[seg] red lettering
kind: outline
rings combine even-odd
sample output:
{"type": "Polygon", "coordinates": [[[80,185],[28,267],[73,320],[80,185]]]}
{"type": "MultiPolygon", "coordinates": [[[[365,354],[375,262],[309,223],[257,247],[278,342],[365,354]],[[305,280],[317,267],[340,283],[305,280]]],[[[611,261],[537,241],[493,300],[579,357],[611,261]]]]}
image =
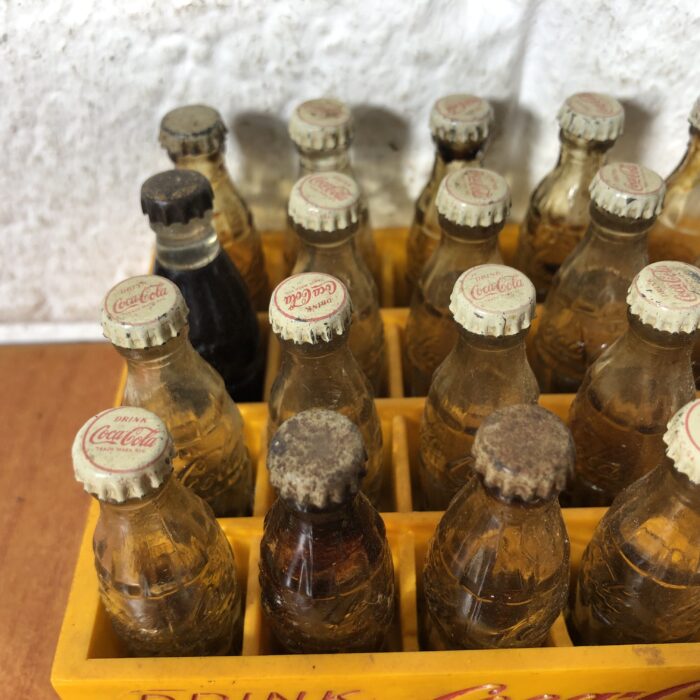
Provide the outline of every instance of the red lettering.
{"type": "Polygon", "coordinates": [[[681,301],[694,302],[699,298],[687,287],[683,279],[677,272],[665,265],[658,265],[651,270],[653,276],[667,286],[674,294],[677,299],[681,301]]]}
{"type": "Polygon", "coordinates": [[[152,693],[148,692],[140,696],[140,700],[177,700],[172,696],[159,693],[152,693]]]}
{"type": "Polygon", "coordinates": [[[202,700],[206,698],[212,698],[215,700],[230,700],[228,695],[226,695],[216,692],[204,692],[202,693],[198,692],[192,696],[191,700],[202,700]]]}
{"type": "Polygon", "coordinates": [[[477,282],[471,288],[469,293],[472,298],[478,300],[484,299],[495,295],[506,294],[523,287],[523,281],[521,277],[513,275],[504,275],[495,280],[482,283],[477,282]]]}
{"type": "Polygon", "coordinates": [[[336,201],[339,202],[352,199],[353,195],[352,191],[345,186],[336,184],[327,179],[326,177],[321,176],[313,179],[308,183],[311,187],[327,197],[336,201]]]}
{"type": "Polygon", "coordinates": [[[434,700],[453,700],[474,692],[485,690],[490,697],[485,698],[482,700],[495,700],[493,696],[500,697],[501,692],[506,690],[507,686],[503,684],[482,684],[484,685],[475,686],[436,697],[434,700]]]}
{"type": "Polygon", "coordinates": [[[267,700],[287,700],[285,697],[278,693],[274,691],[267,695],[267,700]]]}
{"type": "Polygon", "coordinates": [[[640,192],[644,191],[640,168],[637,165],[624,163],[619,165],[619,170],[626,178],[626,184],[629,192],[640,192]]]}
{"type": "Polygon", "coordinates": [[[143,426],[136,427],[129,430],[120,429],[116,429],[108,425],[101,425],[89,435],[88,442],[91,444],[106,444],[137,447],[151,447],[155,445],[160,435],[160,430],[143,426]]]}
{"type": "MultiPolygon", "coordinates": [[[[138,294],[134,294],[130,296],[121,296],[114,301],[113,306],[113,311],[117,313],[122,313],[140,305],[148,303],[164,297],[167,293],[167,289],[164,283],[159,282],[151,285],[145,285],[138,294]]],[[[128,290],[120,290],[122,294],[128,290]]],[[[132,291],[130,287],[128,291],[132,291]]]]}
{"type": "Polygon", "coordinates": [[[347,696],[360,692],[359,690],[344,691],[344,692],[337,694],[329,690],[324,695],[322,700],[346,700],[347,696]]]}
{"type": "Polygon", "coordinates": [[[659,700],[683,691],[687,691],[693,688],[696,692],[692,695],[696,695],[697,691],[700,690],[700,680],[697,680],[667,688],[645,695],[641,696],[640,700],[659,700]]]}

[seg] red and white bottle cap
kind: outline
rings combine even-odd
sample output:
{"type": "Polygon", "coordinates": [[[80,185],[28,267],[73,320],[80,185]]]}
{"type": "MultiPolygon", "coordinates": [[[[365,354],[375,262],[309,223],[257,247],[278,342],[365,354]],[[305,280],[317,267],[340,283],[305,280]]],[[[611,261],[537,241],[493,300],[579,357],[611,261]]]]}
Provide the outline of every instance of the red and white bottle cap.
{"type": "Polygon", "coordinates": [[[430,118],[430,128],[432,136],[437,140],[460,144],[464,143],[485,141],[489,135],[493,125],[494,117],[493,109],[489,102],[477,96],[466,94],[453,94],[441,98],[436,101],[431,111],[430,118]]]}
{"type": "Polygon", "coordinates": [[[323,173],[313,173],[300,178],[293,187],[289,198],[288,213],[293,222],[301,227],[315,231],[335,231],[344,229],[359,221],[362,207],[359,186],[353,178],[342,173],[332,171],[323,173]]]}
{"type": "Polygon", "coordinates": [[[689,121],[691,125],[696,129],[700,129],[700,96],[695,102],[689,116],[689,121]]]}
{"type": "Polygon", "coordinates": [[[292,113],[288,127],[288,132],[292,140],[300,149],[312,151],[331,151],[348,147],[352,141],[353,133],[353,124],[350,110],[343,102],[330,98],[321,98],[304,102],[297,106],[292,113]]]}
{"type": "Polygon", "coordinates": [[[606,165],[599,169],[593,179],[589,188],[592,201],[601,209],[617,216],[632,219],[650,219],[660,214],[666,189],[663,179],[655,172],[643,166],[633,163],[618,162],[606,165]]]}
{"type": "Polygon", "coordinates": [[[667,447],[666,453],[673,462],[676,470],[686,475],[694,484],[700,484],[700,400],[696,399],[682,407],[673,417],[668,424],[667,429],[663,439],[667,447]]]}
{"type": "Polygon", "coordinates": [[[573,136],[592,141],[614,141],[622,134],[624,126],[624,109],[620,102],[614,98],[604,94],[588,92],[582,92],[569,96],[564,102],[557,115],[558,122],[562,130],[573,136]]]}

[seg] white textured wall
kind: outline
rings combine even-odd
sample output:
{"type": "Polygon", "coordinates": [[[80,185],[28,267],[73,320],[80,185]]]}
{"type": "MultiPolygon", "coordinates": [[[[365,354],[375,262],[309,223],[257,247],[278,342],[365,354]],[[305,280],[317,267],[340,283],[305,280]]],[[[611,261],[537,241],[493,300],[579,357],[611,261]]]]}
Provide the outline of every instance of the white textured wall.
{"type": "Polygon", "coordinates": [[[696,0],[480,1],[333,0],[148,2],[123,0],[81,3],[76,0],[0,0],[0,141],[2,145],[0,227],[2,262],[0,281],[0,336],[15,338],[80,331],[79,322],[96,331],[96,309],[105,290],[120,278],[145,270],[153,238],[138,207],[140,181],[170,164],[155,140],[162,113],[181,103],[203,101],[219,108],[231,129],[228,161],[261,226],[278,226],[295,163],[286,136],[285,121],[296,101],[333,93],[354,106],[357,125],[355,159],[377,226],[408,223],[412,201],[425,178],[433,156],[426,120],[432,102],[445,92],[474,91],[494,101],[499,128],[487,164],[507,175],[513,187],[516,218],[522,213],[529,191],[556,159],[556,110],[567,93],[586,89],[611,92],[626,104],[627,130],[612,157],[638,160],[666,175],[682,154],[687,134],[686,116],[700,88],[697,48],[700,14],[696,0]],[[37,325],[37,321],[64,324],[61,328],[37,325]]]}

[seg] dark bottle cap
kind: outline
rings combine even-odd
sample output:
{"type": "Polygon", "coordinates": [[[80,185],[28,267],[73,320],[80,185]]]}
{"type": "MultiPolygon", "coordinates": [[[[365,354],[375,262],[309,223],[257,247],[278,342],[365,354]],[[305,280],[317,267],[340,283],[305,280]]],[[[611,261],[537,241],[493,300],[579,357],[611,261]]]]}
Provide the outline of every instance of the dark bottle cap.
{"type": "Polygon", "coordinates": [[[563,490],[574,467],[574,444],[570,431],[558,417],[540,406],[523,404],[507,407],[494,412],[484,420],[477,431],[472,450],[475,470],[483,476],[484,483],[508,499],[517,497],[525,501],[549,498],[563,490]]]}
{"type": "Polygon", "coordinates": [[[213,192],[210,184],[206,177],[194,171],[182,169],[172,169],[152,176],[143,183],[141,190],[141,201],[142,211],[147,214],[151,223],[158,223],[168,225],[175,223],[186,223],[192,219],[203,217],[206,212],[212,209],[213,203],[213,192]]]}
{"type": "Polygon", "coordinates": [[[271,440],[267,460],[271,483],[277,490],[281,498],[294,503],[302,509],[310,506],[320,509],[346,501],[348,497],[358,491],[361,478],[365,475],[367,455],[361,434],[356,425],[340,413],[323,409],[311,409],[299,413],[282,424],[271,440]]]}
{"type": "Polygon", "coordinates": [[[226,127],[218,111],[206,105],[197,104],[184,106],[172,110],[163,117],[160,125],[159,142],[173,159],[183,156],[194,156],[215,153],[222,149],[225,142],[226,127]]]}

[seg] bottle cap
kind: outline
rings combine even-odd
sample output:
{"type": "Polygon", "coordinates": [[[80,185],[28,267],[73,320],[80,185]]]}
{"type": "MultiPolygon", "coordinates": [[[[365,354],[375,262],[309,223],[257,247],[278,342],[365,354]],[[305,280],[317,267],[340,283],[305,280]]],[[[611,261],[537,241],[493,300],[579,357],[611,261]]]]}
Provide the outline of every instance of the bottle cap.
{"type": "Polygon", "coordinates": [[[676,261],[662,261],[648,265],[637,274],[629,288],[627,302],[630,312],[642,322],[660,331],[671,333],[692,333],[700,328],[700,270],[692,265],[676,261]]]}
{"type": "Polygon", "coordinates": [[[700,129],[700,96],[695,102],[689,116],[689,121],[692,126],[697,129],[700,129]]]}
{"type": "Polygon", "coordinates": [[[168,112],[161,120],[159,136],[159,141],[161,145],[173,159],[183,156],[193,156],[218,152],[224,145],[227,130],[219,112],[211,107],[205,105],[197,104],[179,107],[168,112]]]}
{"type": "Polygon", "coordinates": [[[342,173],[332,171],[323,173],[313,173],[300,178],[293,187],[289,198],[288,213],[293,222],[301,227],[315,231],[334,231],[344,229],[359,221],[361,210],[360,189],[354,179],[342,173]]]}
{"type": "Polygon", "coordinates": [[[494,117],[493,109],[489,102],[479,97],[467,94],[454,94],[438,99],[432,109],[430,116],[430,130],[435,139],[452,143],[461,143],[485,141],[492,128],[494,117]]]}
{"type": "Polygon", "coordinates": [[[665,193],[665,183],[657,173],[643,166],[632,163],[611,163],[599,169],[592,181],[589,189],[592,201],[603,210],[620,217],[635,219],[652,219],[660,213],[665,193]]]}
{"type": "Polygon", "coordinates": [[[360,480],[365,475],[367,455],[361,435],[356,425],[340,413],[323,409],[311,409],[299,413],[282,424],[271,440],[267,459],[270,481],[284,500],[292,501],[301,508],[310,506],[321,509],[333,504],[339,504],[358,491],[360,480]]]}
{"type": "Polygon", "coordinates": [[[318,272],[296,274],[280,282],[272,293],[269,306],[269,319],[273,332],[284,340],[290,340],[297,344],[306,343],[313,344],[330,341],[334,336],[342,335],[350,325],[352,310],[351,300],[343,283],[331,275],[318,272]]]}
{"type": "Polygon", "coordinates": [[[301,149],[315,151],[331,151],[349,146],[353,137],[353,125],[351,113],[348,107],[341,101],[329,98],[321,98],[303,102],[295,108],[290,119],[288,129],[291,140],[301,149]]]}
{"type": "Polygon", "coordinates": [[[493,171],[477,168],[462,168],[444,177],[440,184],[436,198],[436,205],[438,212],[451,222],[459,226],[480,227],[487,227],[504,221],[510,209],[511,202],[510,189],[505,179],[493,171]]]}
{"type": "Polygon", "coordinates": [[[582,92],[570,96],[565,100],[558,113],[557,120],[562,130],[573,136],[592,141],[614,141],[622,134],[624,126],[624,110],[621,104],[614,98],[604,94],[588,92],[582,92]]]}
{"type": "Polygon", "coordinates": [[[142,497],[160,486],[172,469],[173,444],[165,424],[154,414],[142,408],[134,407],[119,407],[103,411],[86,422],[77,434],[72,447],[72,455],[75,477],[78,482],[82,483],[86,491],[101,500],[120,503],[130,499],[142,497]]]}
{"type": "Polygon", "coordinates": [[[466,330],[479,335],[497,337],[513,335],[529,327],[535,315],[536,301],[536,292],[534,286],[527,276],[515,269],[500,264],[484,264],[469,269],[461,274],[454,286],[450,300],[450,310],[456,322],[466,330]]]}
{"type": "Polygon", "coordinates": [[[478,428],[473,445],[474,469],[481,474],[486,485],[497,490],[504,498],[519,498],[525,501],[550,498],[562,490],[573,470],[575,453],[572,435],[564,423],[554,414],[539,406],[521,404],[500,409],[489,415],[478,428]]]}
{"type": "Polygon", "coordinates": [[[162,345],[178,335],[187,322],[188,310],[186,303],[178,287],[167,279],[154,275],[144,275],[129,278],[118,283],[105,296],[102,309],[102,326],[104,335],[113,345],[123,348],[138,349],[162,345]]]}
{"type": "Polygon", "coordinates": [[[141,190],[141,204],[143,213],[149,217],[150,223],[169,225],[176,223],[185,223],[195,218],[202,218],[213,206],[213,191],[207,178],[195,171],[183,169],[174,169],[151,176],[143,184],[141,190]]]}
{"type": "Polygon", "coordinates": [[[696,399],[682,407],[670,420],[663,438],[667,448],[666,453],[673,462],[676,470],[686,475],[694,484],[700,484],[700,400],[696,399]]]}

